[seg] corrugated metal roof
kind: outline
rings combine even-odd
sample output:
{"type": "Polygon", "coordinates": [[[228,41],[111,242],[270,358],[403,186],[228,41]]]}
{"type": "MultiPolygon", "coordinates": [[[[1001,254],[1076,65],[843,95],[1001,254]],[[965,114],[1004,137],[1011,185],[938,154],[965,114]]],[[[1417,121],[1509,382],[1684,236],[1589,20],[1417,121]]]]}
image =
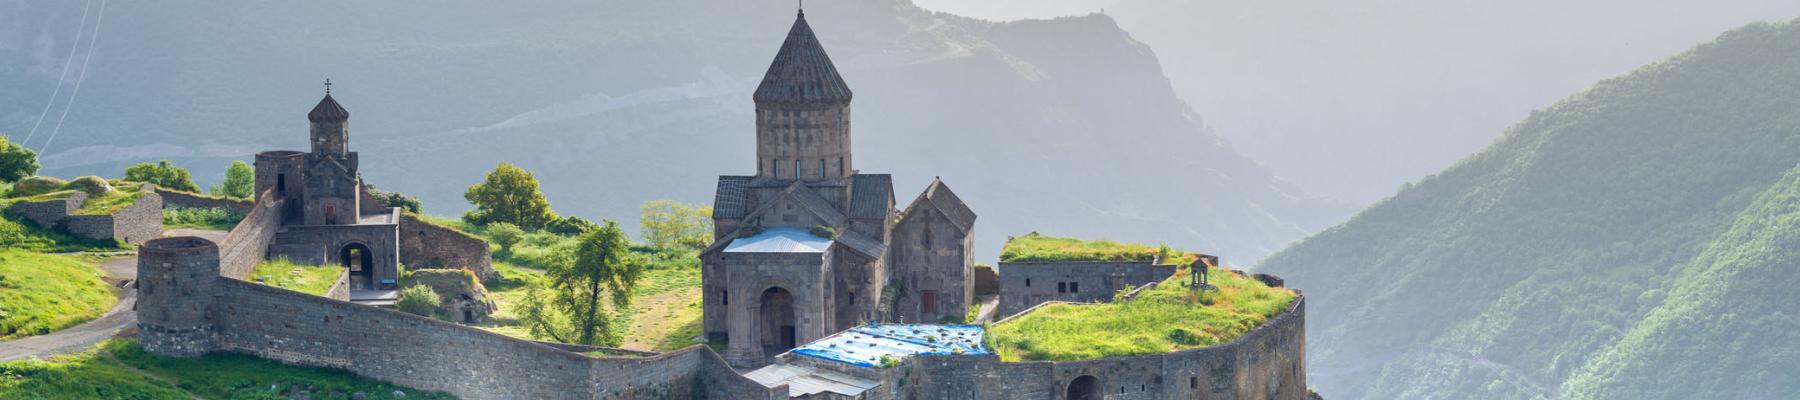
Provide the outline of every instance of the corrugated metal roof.
{"type": "Polygon", "coordinates": [[[744,376],[767,387],[773,387],[783,384],[789,385],[789,397],[801,397],[826,392],[831,392],[846,396],[856,396],[869,389],[879,386],[879,382],[830,371],[801,365],[781,364],[774,364],[744,374],[744,376]]]}
{"type": "Polygon", "coordinates": [[[723,250],[727,253],[822,253],[831,245],[832,240],[813,235],[808,230],[796,228],[770,228],[750,237],[736,239],[723,250]]]}
{"type": "Polygon", "coordinates": [[[790,353],[865,367],[878,367],[883,357],[899,361],[914,355],[927,354],[961,354],[976,355],[989,353],[982,343],[985,330],[980,326],[966,325],[894,324],[871,324],[850,329],[807,344],[790,351],[790,353]]]}

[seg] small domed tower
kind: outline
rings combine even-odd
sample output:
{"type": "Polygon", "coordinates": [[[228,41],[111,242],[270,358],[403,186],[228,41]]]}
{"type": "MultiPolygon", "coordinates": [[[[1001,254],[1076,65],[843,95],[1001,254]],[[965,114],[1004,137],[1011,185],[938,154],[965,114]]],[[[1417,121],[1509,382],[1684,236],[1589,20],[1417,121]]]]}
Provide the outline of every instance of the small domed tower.
{"type": "Polygon", "coordinates": [[[756,107],[758,162],[758,177],[811,180],[843,177],[853,175],[851,148],[851,108],[852,92],[837,71],[801,12],[753,96],[756,107]]]}
{"type": "Polygon", "coordinates": [[[349,116],[347,110],[332,97],[328,85],[325,96],[308,114],[311,127],[311,146],[312,152],[319,155],[341,157],[348,153],[348,141],[347,120],[349,116]]]}
{"type": "Polygon", "coordinates": [[[150,240],[139,247],[138,282],[139,299],[136,307],[139,321],[141,346],[149,353],[173,357],[196,357],[211,351],[213,328],[210,311],[219,279],[220,263],[218,247],[213,242],[196,237],[173,237],[150,240]]]}

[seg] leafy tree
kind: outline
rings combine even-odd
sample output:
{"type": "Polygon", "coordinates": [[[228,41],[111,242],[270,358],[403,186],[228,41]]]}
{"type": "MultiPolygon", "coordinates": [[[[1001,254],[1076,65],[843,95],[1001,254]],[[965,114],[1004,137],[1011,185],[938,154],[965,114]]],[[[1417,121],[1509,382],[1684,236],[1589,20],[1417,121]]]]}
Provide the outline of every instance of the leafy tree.
{"type": "Polygon", "coordinates": [[[510,252],[512,246],[522,240],[524,231],[515,225],[503,222],[499,222],[488,225],[487,230],[487,236],[497,244],[501,246],[501,251],[506,252],[510,252]]]}
{"type": "Polygon", "coordinates": [[[212,188],[212,194],[217,195],[238,198],[248,198],[253,195],[254,187],[254,170],[246,163],[240,160],[234,160],[227,170],[225,179],[223,183],[212,188]]]}
{"type": "Polygon", "coordinates": [[[656,247],[702,249],[712,242],[713,228],[711,216],[713,207],[697,204],[690,204],[667,200],[648,201],[642,205],[641,234],[646,242],[656,247]]]}
{"type": "Polygon", "coordinates": [[[574,216],[568,216],[554,221],[546,225],[545,230],[558,235],[569,236],[578,236],[600,228],[599,225],[580,217],[574,216]]]}
{"type": "Polygon", "coordinates": [[[616,319],[612,314],[630,306],[630,296],[641,274],[642,262],[629,254],[630,242],[615,221],[604,221],[601,228],[582,235],[572,254],[566,254],[546,271],[549,287],[529,286],[520,307],[520,320],[533,334],[568,343],[609,346],[617,344],[620,339],[612,330],[616,319]]]}
{"type": "Polygon", "coordinates": [[[152,183],[164,188],[198,193],[199,189],[192,179],[188,170],[174,166],[169,160],[163,160],[156,164],[146,163],[140,163],[126,168],[125,180],[130,181],[152,183]]]}
{"type": "Polygon", "coordinates": [[[401,290],[394,306],[401,311],[422,316],[431,316],[438,308],[440,304],[440,298],[431,288],[425,285],[415,285],[401,290]]]}
{"type": "Polygon", "coordinates": [[[370,195],[381,202],[384,206],[391,207],[400,208],[405,211],[416,214],[421,213],[422,208],[422,204],[417,197],[411,196],[396,192],[378,190],[374,185],[368,185],[367,188],[370,195]]]}
{"type": "Polygon", "coordinates": [[[5,136],[0,136],[0,182],[14,182],[35,174],[40,168],[35,152],[23,146],[11,143],[5,136]]]}
{"type": "Polygon", "coordinates": [[[500,222],[510,223],[528,230],[540,229],[558,217],[539,188],[539,183],[532,174],[514,165],[503,162],[487,174],[483,183],[470,186],[465,193],[465,198],[477,208],[464,215],[465,221],[478,225],[500,222]]]}

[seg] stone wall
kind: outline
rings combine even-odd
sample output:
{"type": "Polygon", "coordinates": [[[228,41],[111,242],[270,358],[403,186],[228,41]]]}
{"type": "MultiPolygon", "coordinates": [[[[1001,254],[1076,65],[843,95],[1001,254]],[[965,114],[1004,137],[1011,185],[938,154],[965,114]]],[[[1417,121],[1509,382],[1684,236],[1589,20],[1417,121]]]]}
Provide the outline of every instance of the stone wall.
{"type": "Polygon", "coordinates": [[[402,213],[399,231],[400,263],[414,269],[470,269],[485,281],[497,277],[498,273],[493,269],[488,243],[461,231],[421,221],[418,216],[408,213],[402,213]]]}
{"type": "Polygon", "coordinates": [[[356,225],[284,225],[269,244],[269,257],[285,257],[295,262],[314,265],[350,265],[344,258],[350,248],[359,245],[367,249],[370,254],[370,278],[352,276],[353,289],[363,288],[365,284],[370,289],[395,289],[399,279],[397,250],[399,246],[397,224],[360,224],[356,225]]]}
{"type": "Polygon", "coordinates": [[[233,278],[243,278],[249,275],[257,264],[266,259],[269,242],[280,229],[280,225],[287,200],[278,196],[273,189],[262,191],[258,196],[258,200],[244,219],[237,224],[220,244],[220,275],[233,278]]]}
{"type": "Polygon", "coordinates": [[[973,268],[974,293],[978,296],[994,295],[999,293],[999,277],[993,266],[979,265],[973,268]]]}
{"type": "Polygon", "coordinates": [[[161,236],[162,230],[162,198],[156,193],[155,186],[146,184],[140,188],[143,192],[135,202],[124,207],[112,214],[102,215],[75,215],[76,211],[83,205],[89,196],[81,192],[75,192],[62,199],[14,204],[6,209],[7,213],[28,219],[38,226],[54,229],[82,238],[94,240],[115,240],[127,243],[139,244],[161,236]]]}
{"type": "Polygon", "coordinates": [[[1000,362],[996,356],[931,355],[914,357],[908,362],[910,377],[883,382],[894,389],[882,392],[900,398],[1015,399],[1064,399],[1071,383],[1084,376],[1092,377],[1104,399],[1252,399],[1299,400],[1309,398],[1305,380],[1304,345],[1304,297],[1296,297],[1288,310],[1229,343],[1203,348],[1156,355],[1056,362],[1000,362]]]}
{"type": "Polygon", "coordinates": [[[1174,273],[1177,267],[1173,265],[1156,265],[1150,262],[1107,262],[1080,261],[1076,262],[1028,262],[1000,263],[998,271],[1000,284],[999,316],[1009,316],[1046,301],[1086,302],[1111,301],[1115,292],[1129,286],[1141,286],[1165,280],[1174,273]]]}
{"type": "Polygon", "coordinates": [[[161,188],[155,190],[162,198],[164,207],[180,207],[201,209],[208,208],[218,208],[230,210],[239,213],[249,213],[254,206],[252,202],[245,200],[217,197],[161,188]]]}
{"type": "Polygon", "coordinates": [[[915,205],[904,218],[894,226],[889,247],[889,267],[891,271],[891,284],[897,284],[896,299],[886,299],[894,305],[892,320],[904,323],[935,323],[947,319],[959,323],[968,313],[969,306],[974,303],[973,240],[972,232],[961,230],[936,207],[915,205]],[[928,293],[932,299],[925,298],[928,293]]]}
{"type": "Polygon", "coordinates": [[[350,289],[349,274],[347,270],[341,271],[338,277],[324,295],[324,297],[336,300],[345,301],[350,301],[350,289]]]}
{"type": "Polygon", "coordinates": [[[190,357],[210,352],[240,352],[295,365],[343,369],[367,377],[425,390],[442,391],[467,399],[505,398],[580,399],[617,398],[727,399],[786,399],[786,387],[766,388],[735,373],[718,356],[702,345],[646,357],[591,357],[516,338],[390,310],[364,306],[218,276],[217,250],[202,238],[171,238],[177,246],[149,246],[139,265],[140,279],[148,283],[139,307],[141,336],[147,351],[166,356],[190,357]]]}

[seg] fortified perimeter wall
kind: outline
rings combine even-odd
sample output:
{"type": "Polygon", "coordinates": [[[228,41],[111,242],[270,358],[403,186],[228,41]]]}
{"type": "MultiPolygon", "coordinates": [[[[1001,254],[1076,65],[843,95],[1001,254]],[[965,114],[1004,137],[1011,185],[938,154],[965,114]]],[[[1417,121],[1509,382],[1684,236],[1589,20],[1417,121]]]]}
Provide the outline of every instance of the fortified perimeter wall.
{"type": "Polygon", "coordinates": [[[255,265],[266,259],[269,242],[280,229],[282,214],[287,202],[271,189],[259,192],[258,199],[244,218],[227,235],[220,245],[219,255],[221,267],[219,273],[223,276],[240,279],[249,275],[254,269],[255,265]]]}
{"type": "Polygon", "coordinates": [[[733,372],[718,356],[702,346],[641,358],[591,357],[532,342],[395,311],[359,305],[221,277],[217,247],[201,238],[182,237],[155,240],[145,245],[139,259],[141,340],[146,351],[165,356],[190,357],[212,352],[239,352],[299,365],[339,368],[365,376],[425,390],[444,391],[468,399],[504,398],[583,399],[606,398],[733,399],[786,399],[787,387],[766,388],[733,372]]]}
{"type": "Polygon", "coordinates": [[[1286,311],[1229,343],[1204,348],[1154,355],[1077,361],[1001,363],[994,355],[973,356],[933,355],[914,357],[905,368],[910,368],[903,381],[892,384],[894,398],[955,399],[1049,399],[1082,398],[1074,395],[1088,394],[1095,399],[1251,399],[1302,400],[1310,396],[1305,382],[1304,331],[1305,310],[1303,296],[1297,296],[1286,311]],[[1079,393],[1070,393],[1071,385],[1079,393]]]}
{"type": "Polygon", "coordinates": [[[180,207],[200,209],[209,208],[217,208],[229,210],[239,213],[249,213],[253,207],[253,203],[249,201],[230,198],[217,197],[163,188],[157,188],[156,193],[161,196],[164,207],[180,207]]]}
{"type": "Polygon", "coordinates": [[[1163,281],[1174,274],[1177,265],[1157,265],[1150,261],[1127,262],[1099,261],[1060,261],[1056,262],[1002,262],[998,266],[1000,301],[998,308],[1000,316],[1010,316],[1047,301],[1087,302],[1111,301],[1115,292],[1129,286],[1142,286],[1163,281]]]}
{"type": "Polygon", "coordinates": [[[499,276],[492,264],[487,242],[457,230],[423,221],[416,215],[402,212],[399,230],[399,255],[401,263],[412,269],[469,269],[484,281],[499,276]]]}
{"type": "Polygon", "coordinates": [[[110,214],[90,215],[75,215],[90,196],[82,192],[71,193],[66,198],[35,202],[14,204],[4,211],[28,219],[39,226],[59,230],[81,238],[96,240],[116,240],[121,242],[137,244],[162,236],[162,197],[158,195],[154,185],[145,184],[140,188],[143,192],[136,201],[110,214]]]}

